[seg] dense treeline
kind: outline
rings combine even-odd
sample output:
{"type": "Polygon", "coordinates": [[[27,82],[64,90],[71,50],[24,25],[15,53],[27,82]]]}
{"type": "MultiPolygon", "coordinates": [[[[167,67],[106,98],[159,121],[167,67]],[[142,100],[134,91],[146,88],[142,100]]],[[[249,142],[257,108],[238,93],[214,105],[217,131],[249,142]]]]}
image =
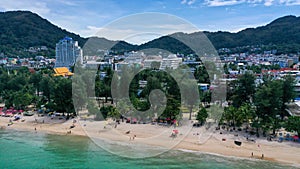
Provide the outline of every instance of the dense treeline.
{"type": "MultiPolygon", "coordinates": [[[[171,37],[181,36],[186,39],[192,39],[203,33],[199,32],[190,34],[178,33],[168,36],[164,36],[141,45],[133,45],[123,41],[113,41],[102,38],[83,38],[78,35],[69,32],[54,25],[48,21],[33,13],[28,11],[11,11],[9,12],[0,12],[0,53],[4,53],[5,56],[11,56],[30,57],[38,55],[44,55],[50,57],[55,55],[54,51],[56,43],[65,36],[69,36],[78,41],[80,46],[83,47],[86,42],[90,42],[85,50],[86,54],[99,54],[98,50],[104,50],[111,49],[117,54],[121,54],[128,51],[152,48],[163,49],[170,52],[188,54],[195,53],[183,43],[171,37]],[[49,50],[48,51],[30,52],[23,50],[32,47],[37,47],[39,46],[47,46],[49,50]]],[[[252,44],[261,48],[260,52],[264,52],[261,50],[271,50],[276,49],[278,54],[283,53],[295,53],[299,52],[300,44],[300,18],[293,16],[286,16],[275,20],[268,25],[255,28],[246,29],[237,33],[221,32],[204,32],[204,33],[212,43],[216,49],[225,48],[231,48],[232,52],[250,52],[252,44]]]]}
{"type": "MultiPolygon", "coordinates": [[[[157,117],[163,119],[172,119],[181,120],[183,108],[187,110],[190,114],[190,120],[193,111],[198,110],[196,118],[202,125],[209,118],[213,118],[212,114],[215,110],[203,108],[211,101],[211,96],[214,92],[214,89],[205,91],[199,89],[199,95],[193,96],[198,93],[189,90],[191,81],[183,81],[182,83],[185,88],[179,88],[178,83],[174,80],[172,76],[164,71],[160,71],[155,68],[139,72],[139,69],[124,68],[122,72],[114,72],[108,68],[96,71],[96,75],[88,71],[83,71],[81,75],[70,78],[60,77],[55,77],[52,70],[46,69],[31,71],[26,67],[22,67],[17,70],[8,70],[2,67],[0,69],[0,98],[7,108],[11,107],[26,110],[28,105],[34,104],[36,108],[40,108],[42,104],[50,111],[54,111],[66,113],[68,118],[70,114],[76,115],[79,110],[87,108],[90,114],[95,116],[95,120],[102,120],[108,117],[112,117],[116,119],[132,111],[131,104],[136,109],[142,112],[149,109],[155,101],[161,102],[161,96],[151,101],[150,93],[155,89],[161,90],[166,95],[166,107],[162,113],[157,117]],[[129,102],[121,97],[115,96],[112,100],[112,93],[115,89],[120,96],[124,92],[129,92],[129,102]],[[185,101],[182,106],[181,97],[181,92],[187,93],[188,98],[183,98],[185,101]],[[196,97],[203,103],[198,107],[194,107],[197,101],[196,97]],[[140,87],[140,81],[147,81],[147,85],[140,87]],[[127,85],[130,90],[117,90],[118,88],[122,88],[127,85]],[[130,82],[130,75],[135,74],[134,78],[130,82]],[[117,83],[113,83],[114,78],[118,79],[117,83]],[[106,76],[100,76],[104,71],[106,76]],[[91,87],[89,84],[95,84],[91,87]]],[[[295,97],[294,86],[294,78],[290,76],[286,76],[280,79],[273,79],[267,76],[263,77],[263,83],[256,84],[254,74],[245,73],[227,86],[227,99],[229,106],[225,108],[221,119],[218,121],[219,125],[227,125],[234,128],[244,126],[256,129],[255,133],[259,136],[259,133],[267,134],[270,132],[274,134],[277,129],[284,127],[290,131],[300,132],[299,124],[300,118],[291,116],[286,111],[287,107],[287,103],[292,102],[295,97]]],[[[203,66],[197,66],[193,75],[198,83],[210,83],[207,72],[203,66]]],[[[144,117],[154,118],[154,112],[159,112],[159,109],[154,109],[144,117]]],[[[131,116],[139,116],[136,114],[131,114],[131,116]]]]}
{"type": "Polygon", "coordinates": [[[276,130],[284,127],[290,131],[295,131],[299,133],[300,131],[299,122],[297,125],[294,121],[300,121],[300,117],[292,117],[287,113],[286,108],[288,103],[292,102],[295,97],[294,84],[295,79],[290,76],[286,76],[281,79],[273,79],[273,77],[264,76],[263,83],[257,84],[255,82],[255,78],[253,74],[246,73],[238,78],[237,80],[232,82],[228,87],[227,98],[229,102],[229,107],[226,107],[220,124],[224,123],[232,127],[240,127],[245,124],[247,127],[251,127],[256,129],[255,133],[256,133],[258,137],[261,131],[265,136],[270,130],[272,134],[275,134],[276,130]]]}
{"type": "MultiPolygon", "coordinates": [[[[277,50],[277,54],[299,53],[300,44],[300,18],[293,16],[284,16],[286,17],[279,18],[275,20],[268,25],[255,28],[251,28],[243,30],[237,33],[223,32],[203,32],[211,42],[216,49],[226,48],[230,48],[233,53],[253,52],[251,46],[256,46],[262,49],[258,51],[261,53],[265,50],[277,50]]],[[[184,36],[191,39],[202,33],[200,32],[190,34],[176,33],[170,36],[164,36],[157,39],[151,41],[140,46],[140,47],[145,48],[150,48],[148,47],[164,49],[171,52],[175,53],[179,52],[180,53],[188,54],[193,53],[189,48],[187,48],[181,43],[175,40],[171,37],[178,35],[179,36],[184,36]]]]}
{"type": "MultiPolygon", "coordinates": [[[[181,110],[184,106],[190,114],[190,119],[193,110],[199,107],[194,107],[197,101],[201,100],[205,102],[210,102],[210,91],[203,92],[198,88],[189,87],[193,83],[209,83],[208,74],[203,66],[200,66],[195,69],[194,77],[198,80],[194,81],[184,80],[180,82],[183,87],[180,89],[173,76],[169,74],[169,70],[163,71],[159,70],[155,67],[151,69],[141,70],[137,67],[133,66],[124,66],[121,71],[115,72],[108,68],[96,71],[90,70],[84,70],[79,66],[75,70],[78,74],[72,78],[73,82],[73,96],[75,102],[76,108],[80,109],[86,106],[90,114],[95,115],[97,120],[101,120],[109,117],[120,118],[121,115],[133,116],[137,117],[140,116],[147,117],[148,120],[154,117],[155,112],[161,112],[162,107],[155,107],[149,111],[148,110],[152,105],[150,104],[158,105],[162,104],[166,106],[162,113],[158,115],[159,118],[166,119],[175,119],[179,120],[181,117],[181,110]],[[151,92],[156,89],[161,90],[164,95],[151,95],[151,92]],[[150,113],[148,114],[134,114],[135,110],[141,112],[150,113]],[[181,92],[185,92],[188,97],[182,98],[181,92]],[[147,81],[144,86],[140,86],[140,81],[147,81]],[[182,105],[181,99],[185,100],[184,105],[182,105]],[[193,90],[199,90],[200,98],[197,92],[193,90]],[[95,79],[95,83],[91,82],[91,79],[95,79]],[[117,109],[110,107],[115,105],[117,109]],[[165,94],[166,100],[162,99],[165,94]],[[128,94],[129,101],[127,98],[128,94]],[[94,75],[96,73],[96,78],[94,75]]],[[[186,78],[182,76],[178,76],[177,79],[186,78]]],[[[178,71],[175,75],[181,74],[178,71]]],[[[181,72],[181,69],[176,70],[181,72]]],[[[188,74],[184,74],[185,77],[188,74]]]]}
{"type": "MultiPolygon", "coordinates": [[[[47,46],[51,53],[44,53],[47,54],[52,54],[49,56],[54,56],[55,44],[61,39],[65,36],[69,36],[80,42],[79,45],[84,45],[85,39],[80,37],[80,36],[69,32],[58,27],[52,24],[48,21],[35,14],[28,11],[13,11],[9,12],[1,12],[0,15],[0,53],[3,53],[8,56],[27,56],[31,53],[23,51],[30,47],[43,46],[47,46]]],[[[36,55],[38,53],[32,53],[32,55],[36,55]]]]}
{"type": "Polygon", "coordinates": [[[29,105],[33,104],[36,108],[40,108],[43,104],[48,111],[55,111],[63,113],[67,113],[68,118],[70,114],[76,115],[75,114],[72,98],[72,83],[71,79],[60,77],[53,77],[54,71],[46,69],[42,69],[37,71],[31,71],[26,67],[21,67],[20,69],[11,71],[1,67],[0,70],[0,94],[1,102],[4,102],[6,108],[14,107],[15,109],[19,109],[26,110],[29,105]]]}

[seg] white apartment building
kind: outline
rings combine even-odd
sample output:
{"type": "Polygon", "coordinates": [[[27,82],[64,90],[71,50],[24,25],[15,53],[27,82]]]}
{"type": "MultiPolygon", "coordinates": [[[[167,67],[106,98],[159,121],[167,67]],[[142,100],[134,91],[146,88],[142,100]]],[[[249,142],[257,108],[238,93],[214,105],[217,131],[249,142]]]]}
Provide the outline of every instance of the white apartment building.
{"type": "Polygon", "coordinates": [[[162,56],[158,55],[153,55],[151,56],[147,56],[145,59],[143,63],[144,63],[143,68],[146,69],[151,69],[153,65],[154,62],[159,63],[161,65],[162,60],[162,56]]]}
{"type": "Polygon", "coordinates": [[[182,62],[182,58],[178,58],[174,53],[173,55],[169,55],[167,58],[163,58],[161,64],[160,68],[161,70],[165,70],[166,68],[177,69],[182,62]]]}

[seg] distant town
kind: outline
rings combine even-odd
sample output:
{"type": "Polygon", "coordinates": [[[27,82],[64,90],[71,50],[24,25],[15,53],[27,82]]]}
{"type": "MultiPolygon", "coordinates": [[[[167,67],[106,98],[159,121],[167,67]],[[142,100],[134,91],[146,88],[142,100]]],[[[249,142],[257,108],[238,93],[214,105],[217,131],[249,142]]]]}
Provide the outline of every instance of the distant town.
{"type": "MultiPolygon", "coordinates": [[[[47,56],[37,56],[34,58],[10,57],[5,57],[3,53],[0,56],[0,64],[9,71],[17,69],[23,66],[27,67],[30,69],[54,69],[54,76],[67,76],[74,75],[67,71],[59,72],[55,71],[56,68],[65,67],[70,71],[72,71],[70,68],[74,66],[76,60],[86,68],[104,70],[106,67],[119,72],[124,65],[134,65],[144,69],[151,69],[153,65],[152,62],[157,63],[158,69],[163,70],[167,68],[176,69],[181,65],[189,65],[191,73],[195,71],[195,67],[203,65],[200,58],[194,54],[185,55],[180,53],[174,54],[166,54],[148,55],[141,51],[124,52],[123,54],[115,54],[115,51],[98,49],[102,52],[101,56],[83,56],[83,52],[77,41],[75,41],[70,37],[66,36],[56,43],[55,58],[47,56]]],[[[300,100],[300,81],[299,60],[300,54],[281,54],[277,55],[277,50],[269,50],[263,51],[259,46],[247,46],[243,48],[246,48],[253,52],[239,53],[233,53],[229,48],[222,48],[218,50],[220,61],[224,66],[223,82],[235,80],[238,76],[248,72],[254,73],[256,76],[256,83],[261,83],[263,75],[270,75],[274,77],[274,79],[282,77],[288,74],[294,76],[296,80],[295,87],[297,94],[296,100],[300,100]]],[[[40,46],[38,47],[31,47],[25,50],[32,53],[48,50],[47,46],[40,46]]],[[[204,86],[208,89],[209,84],[199,84],[200,86],[204,86]]],[[[101,72],[101,76],[105,77],[105,72],[101,72]]]]}

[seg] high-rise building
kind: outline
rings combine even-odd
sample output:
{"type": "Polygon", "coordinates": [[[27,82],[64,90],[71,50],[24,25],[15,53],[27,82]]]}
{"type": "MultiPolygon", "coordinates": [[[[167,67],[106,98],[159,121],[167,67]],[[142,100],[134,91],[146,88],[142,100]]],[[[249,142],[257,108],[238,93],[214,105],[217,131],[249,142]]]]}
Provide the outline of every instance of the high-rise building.
{"type": "Polygon", "coordinates": [[[68,68],[73,65],[74,65],[77,59],[80,59],[79,62],[82,63],[82,50],[79,45],[78,47],[78,42],[73,40],[71,37],[67,37],[66,35],[66,37],[60,40],[56,45],[56,60],[55,67],[68,67],[68,68]]]}

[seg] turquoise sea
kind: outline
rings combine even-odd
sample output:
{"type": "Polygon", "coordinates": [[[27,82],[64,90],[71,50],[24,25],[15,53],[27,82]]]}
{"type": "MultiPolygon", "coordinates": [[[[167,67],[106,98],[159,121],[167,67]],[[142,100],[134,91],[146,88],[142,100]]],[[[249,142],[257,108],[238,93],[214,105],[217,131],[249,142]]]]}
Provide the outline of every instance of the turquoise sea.
{"type": "Polygon", "coordinates": [[[174,168],[215,169],[271,169],[281,169],[296,168],[291,166],[286,166],[275,163],[258,160],[239,159],[239,158],[217,156],[198,152],[187,152],[176,150],[172,150],[156,157],[141,159],[131,159],[117,156],[105,151],[97,146],[90,140],[84,137],[67,135],[68,136],[44,134],[31,132],[8,130],[0,130],[0,169],[75,169],[95,169],[111,169],[131,168],[129,169],[139,168],[156,169],[154,168],[165,169],[174,168]]]}

